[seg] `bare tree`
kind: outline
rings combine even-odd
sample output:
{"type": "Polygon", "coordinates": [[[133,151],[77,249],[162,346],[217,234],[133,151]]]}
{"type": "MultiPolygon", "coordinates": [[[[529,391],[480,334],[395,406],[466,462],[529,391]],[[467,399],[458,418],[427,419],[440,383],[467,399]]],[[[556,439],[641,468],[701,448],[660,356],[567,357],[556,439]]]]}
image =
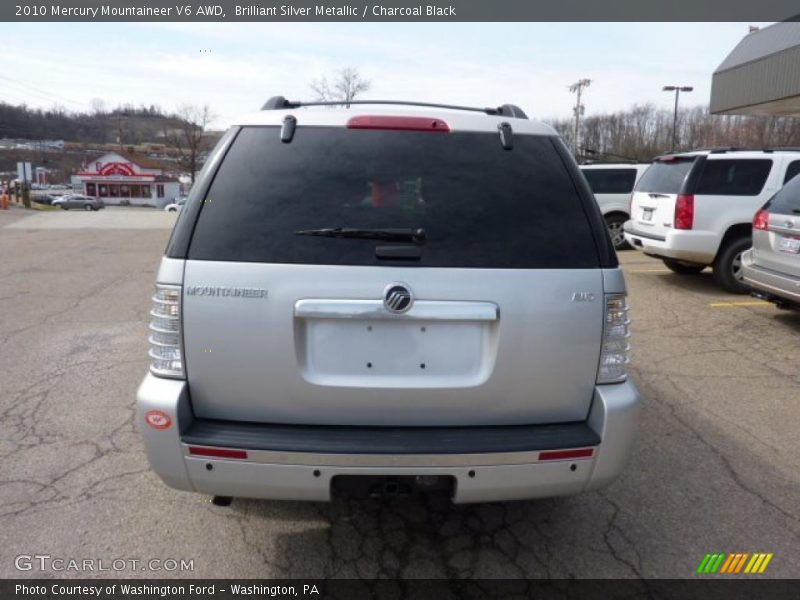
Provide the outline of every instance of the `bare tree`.
{"type": "MultiPolygon", "coordinates": [[[[590,150],[590,154],[580,158],[603,159],[612,160],[616,157],[628,157],[645,160],[674,149],[671,135],[672,121],[672,110],[660,109],[650,104],[643,104],[610,114],[593,115],[581,120],[579,134],[583,147],[590,150]]],[[[800,119],[789,117],[734,116],[711,115],[707,106],[683,107],[679,111],[676,147],[687,150],[706,147],[725,146],[758,148],[800,145],[800,119]]],[[[551,123],[569,145],[574,142],[574,121],[564,118],[551,123]]]]}
{"type": "Polygon", "coordinates": [[[165,132],[166,141],[178,150],[180,166],[189,173],[193,185],[196,174],[199,170],[202,155],[208,148],[208,140],[204,134],[208,126],[215,117],[208,105],[196,106],[187,104],[179,107],[175,115],[180,121],[179,127],[165,132]]]}
{"type": "Polygon", "coordinates": [[[371,86],[371,82],[361,77],[357,69],[351,67],[347,67],[338,71],[335,77],[330,82],[325,75],[318,79],[313,80],[309,85],[316,96],[316,100],[328,102],[340,102],[348,106],[358,95],[369,90],[371,86]]]}
{"type": "Polygon", "coordinates": [[[100,98],[94,98],[91,101],[91,105],[92,111],[95,115],[99,115],[106,112],[106,106],[105,101],[100,98]]]}

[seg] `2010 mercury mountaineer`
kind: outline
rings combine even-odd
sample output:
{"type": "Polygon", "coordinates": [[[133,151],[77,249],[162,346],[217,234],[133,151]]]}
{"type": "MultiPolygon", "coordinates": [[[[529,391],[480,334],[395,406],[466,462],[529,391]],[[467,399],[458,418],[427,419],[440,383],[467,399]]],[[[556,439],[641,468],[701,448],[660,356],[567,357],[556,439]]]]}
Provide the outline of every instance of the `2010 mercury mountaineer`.
{"type": "Polygon", "coordinates": [[[340,486],[379,494],[445,487],[455,502],[480,502],[572,494],[605,486],[620,474],[636,430],[639,395],[627,377],[629,322],[624,279],[599,210],[579,169],[556,133],[512,105],[489,109],[356,101],[347,108],[316,108],[276,97],[227,132],[209,158],[177,222],[158,272],[150,324],[150,371],[138,390],[137,415],[151,466],[170,487],[220,496],[327,501],[340,486]]]}

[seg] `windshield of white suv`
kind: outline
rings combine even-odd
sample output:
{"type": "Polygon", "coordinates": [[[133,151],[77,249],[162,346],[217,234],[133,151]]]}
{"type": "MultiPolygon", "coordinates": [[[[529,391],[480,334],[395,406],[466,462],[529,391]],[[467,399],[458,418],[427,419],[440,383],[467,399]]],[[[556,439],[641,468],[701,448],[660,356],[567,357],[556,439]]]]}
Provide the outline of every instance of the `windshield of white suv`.
{"type": "Polygon", "coordinates": [[[281,143],[278,127],[247,127],[238,134],[214,178],[199,215],[189,250],[190,259],[227,261],[347,265],[392,265],[377,254],[377,246],[401,243],[372,235],[296,234],[318,230],[425,230],[425,243],[402,266],[500,268],[595,268],[599,263],[592,227],[574,181],[549,136],[514,135],[514,150],[504,150],[497,133],[441,133],[299,127],[291,144],[281,143]]]}
{"type": "Polygon", "coordinates": [[[688,157],[672,157],[655,161],[645,172],[635,187],[635,191],[652,193],[669,194],[678,194],[695,160],[694,156],[688,157]]]}
{"type": "Polygon", "coordinates": [[[633,189],[637,172],[635,168],[581,168],[594,194],[629,194],[633,189]]]}

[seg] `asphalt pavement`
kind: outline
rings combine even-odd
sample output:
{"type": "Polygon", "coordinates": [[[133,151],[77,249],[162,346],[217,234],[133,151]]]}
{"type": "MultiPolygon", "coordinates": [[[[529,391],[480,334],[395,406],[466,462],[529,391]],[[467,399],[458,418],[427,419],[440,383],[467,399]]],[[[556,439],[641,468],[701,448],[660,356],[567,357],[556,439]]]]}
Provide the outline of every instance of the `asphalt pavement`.
{"type": "Polygon", "coordinates": [[[0,211],[0,577],[76,576],[177,577],[609,577],[690,578],[707,552],[768,552],[774,555],[763,577],[800,577],[800,437],[800,313],[789,313],[748,297],[727,295],[714,286],[709,271],[695,276],[678,276],[634,250],[621,253],[632,303],[634,356],[631,375],[645,397],[641,429],[628,468],[617,482],[602,492],[539,501],[455,506],[442,496],[387,500],[338,498],[329,504],[235,500],[230,507],[216,507],[204,496],[171,490],[149,471],[133,418],[135,390],[147,370],[147,320],[154,273],[175,217],[160,211],[108,209],[95,213],[0,211]],[[18,557],[40,554],[65,559],[192,561],[192,569],[166,571],[127,567],[118,573],[17,569],[18,557]]]}

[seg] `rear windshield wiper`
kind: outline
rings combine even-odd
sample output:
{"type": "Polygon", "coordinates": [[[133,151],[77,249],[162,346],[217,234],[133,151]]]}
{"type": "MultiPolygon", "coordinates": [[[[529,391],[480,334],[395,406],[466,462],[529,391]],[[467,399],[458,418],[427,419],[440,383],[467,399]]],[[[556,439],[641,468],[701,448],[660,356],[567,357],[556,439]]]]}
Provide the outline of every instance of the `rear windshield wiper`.
{"type": "Polygon", "coordinates": [[[378,229],[366,229],[337,227],[333,228],[311,229],[294,231],[295,235],[303,235],[327,237],[339,238],[368,239],[399,242],[412,242],[418,244],[424,244],[426,237],[424,229],[400,228],[378,229]]]}

